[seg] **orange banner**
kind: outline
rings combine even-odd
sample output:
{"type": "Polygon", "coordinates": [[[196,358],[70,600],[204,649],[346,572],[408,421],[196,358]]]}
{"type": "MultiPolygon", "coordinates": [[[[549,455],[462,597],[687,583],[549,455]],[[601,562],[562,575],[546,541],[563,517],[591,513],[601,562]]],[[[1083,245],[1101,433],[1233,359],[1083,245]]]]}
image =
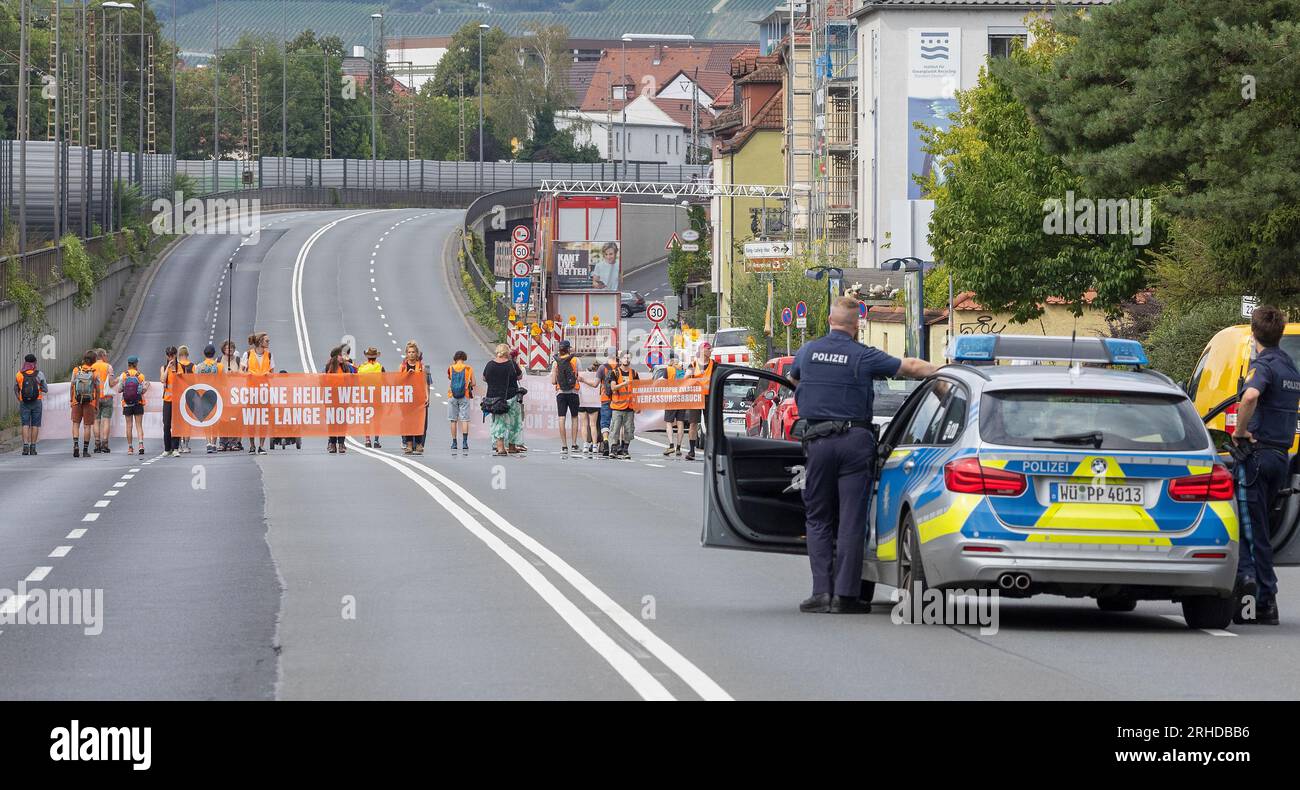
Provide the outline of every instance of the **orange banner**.
{"type": "Polygon", "coordinates": [[[651,409],[675,410],[704,408],[708,382],[704,377],[694,377],[671,380],[663,379],[637,380],[631,383],[633,408],[637,410],[651,409]]]}
{"type": "Polygon", "coordinates": [[[261,376],[243,374],[177,375],[172,403],[172,434],[179,437],[319,437],[353,435],[398,436],[423,434],[429,391],[422,373],[387,373],[379,374],[276,374],[261,376]]]}

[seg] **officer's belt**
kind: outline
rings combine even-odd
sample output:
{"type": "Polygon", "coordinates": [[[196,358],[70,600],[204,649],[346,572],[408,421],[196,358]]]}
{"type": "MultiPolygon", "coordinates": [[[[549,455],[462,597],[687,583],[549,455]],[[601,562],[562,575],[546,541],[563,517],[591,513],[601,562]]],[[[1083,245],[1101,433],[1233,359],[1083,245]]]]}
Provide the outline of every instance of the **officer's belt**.
{"type": "Polygon", "coordinates": [[[871,430],[874,424],[868,420],[807,420],[807,427],[802,437],[804,443],[817,439],[845,433],[855,427],[871,430]]]}

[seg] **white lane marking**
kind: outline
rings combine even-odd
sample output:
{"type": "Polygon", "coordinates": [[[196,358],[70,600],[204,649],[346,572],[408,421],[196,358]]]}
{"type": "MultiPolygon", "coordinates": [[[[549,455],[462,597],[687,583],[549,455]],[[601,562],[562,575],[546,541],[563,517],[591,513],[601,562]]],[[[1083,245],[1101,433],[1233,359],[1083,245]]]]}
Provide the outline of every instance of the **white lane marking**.
{"type": "Polygon", "coordinates": [[[129,480],[134,478],[134,474],[125,474],[123,475],[122,475],[121,479],[125,480],[129,480]]]}
{"type": "Polygon", "coordinates": [[[61,558],[66,556],[72,550],[73,546],[58,546],[48,556],[51,558],[61,558]]]}
{"type": "Polygon", "coordinates": [[[103,496],[110,497],[117,496],[120,492],[120,490],[112,490],[104,492],[103,496]]]}
{"type": "Polygon", "coordinates": [[[116,488],[122,488],[126,486],[128,484],[125,482],[117,482],[112,485],[116,488]]]}
{"type": "Polygon", "coordinates": [[[691,471],[687,470],[682,473],[695,476],[703,476],[702,472],[691,471]]]}
{"type": "Polygon", "coordinates": [[[445,486],[505,533],[531,552],[567,581],[633,639],[685,682],[705,700],[732,700],[731,696],[706,674],[621,607],[599,588],[565,561],[538,541],[513,525],[494,510],[488,507],[457,483],[424,464],[399,456],[385,456],[386,459],[413,467],[445,486]]]}
{"type": "Polygon", "coordinates": [[[422,478],[415,472],[403,467],[391,456],[365,449],[361,444],[354,444],[354,449],[391,467],[417,484],[463,526],[503,560],[585,641],[646,700],[675,700],[672,694],[656,679],[627,651],[602,630],[525,558],[479,522],[432,483],[422,478]]]}
{"type": "Polygon", "coordinates": [[[0,606],[0,615],[14,615],[24,608],[26,604],[32,597],[28,595],[25,594],[21,595],[13,595],[6,599],[0,606]]]}
{"type": "Polygon", "coordinates": [[[74,540],[79,539],[85,535],[88,529],[83,528],[79,528],[71,531],[66,537],[66,539],[74,540]]]}
{"type": "Polygon", "coordinates": [[[98,520],[100,514],[92,512],[84,515],[82,521],[85,522],[93,522],[98,520]]]}
{"type": "Polygon", "coordinates": [[[38,566],[23,580],[26,582],[38,582],[43,581],[52,570],[52,566],[38,566]]]}
{"type": "Polygon", "coordinates": [[[669,447],[669,445],[648,439],[644,438],[640,436],[634,436],[634,439],[653,445],[660,448],[665,448],[669,447]]]}
{"type": "Polygon", "coordinates": [[[133,473],[137,473],[141,471],[141,469],[139,468],[133,468],[129,469],[129,472],[133,473]]]}
{"type": "Polygon", "coordinates": [[[98,500],[93,507],[100,508],[108,507],[110,503],[110,500],[98,500]]]}
{"type": "MultiPolygon", "coordinates": [[[[1203,629],[1198,630],[1213,636],[1224,637],[1235,637],[1239,635],[1222,629],[1203,629]]],[[[1184,626],[1187,625],[1185,618],[1179,615],[1173,615],[1167,614],[1161,616],[1166,619],[1184,626]]]]}
{"type": "Polygon", "coordinates": [[[645,465],[649,467],[658,468],[665,468],[664,465],[660,464],[646,462],[645,465]]]}

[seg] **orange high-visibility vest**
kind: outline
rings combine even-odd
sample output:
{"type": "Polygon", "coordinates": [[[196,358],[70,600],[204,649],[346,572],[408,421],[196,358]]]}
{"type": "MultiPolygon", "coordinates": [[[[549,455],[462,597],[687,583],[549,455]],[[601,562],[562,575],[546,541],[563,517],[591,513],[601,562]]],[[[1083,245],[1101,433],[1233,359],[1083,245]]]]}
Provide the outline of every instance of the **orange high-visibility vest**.
{"type": "Polygon", "coordinates": [[[271,357],[269,352],[262,354],[250,350],[248,353],[248,374],[261,375],[271,373],[271,357]]]}

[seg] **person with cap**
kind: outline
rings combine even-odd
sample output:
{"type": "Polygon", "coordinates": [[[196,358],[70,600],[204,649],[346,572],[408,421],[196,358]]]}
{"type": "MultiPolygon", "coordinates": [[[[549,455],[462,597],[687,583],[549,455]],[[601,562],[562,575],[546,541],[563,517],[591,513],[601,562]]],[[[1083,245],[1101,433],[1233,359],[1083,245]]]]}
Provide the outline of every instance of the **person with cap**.
{"type": "MultiPolygon", "coordinates": [[[[687,376],[693,378],[698,377],[703,379],[703,392],[707,403],[710,382],[714,367],[714,362],[712,358],[712,345],[707,342],[700,344],[696,357],[687,365],[687,376]]],[[[684,460],[691,461],[696,460],[696,448],[700,445],[699,436],[699,428],[703,418],[703,409],[680,410],[678,414],[679,419],[684,419],[688,429],[689,448],[684,460]]]]}
{"type": "MultiPolygon", "coordinates": [[[[204,350],[204,357],[202,361],[195,364],[194,371],[195,375],[210,376],[221,375],[224,371],[223,363],[217,359],[217,350],[215,345],[209,343],[204,350]]],[[[212,454],[217,452],[218,446],[214,427],[207,430],[206,445],[206,454],[212,454]]]]}
{"type": "Polygon", "coordinates": [[[872,421],[874,379],[901,376],[924,379],[939,369],[927,361],[910,358],[900,359],[858,342],[859,316],[858,300],[841,296],[830,309],[828,334],[805,344],[797,353],[787,377],[795,384],[795,398],[801,419],[805,421],[805,486],[802,494],[806,512],[805,536],[813,580],[812,596],[800,603],[800,611],[811,613],[869,613],[870,601],[860,601],[863,554],[872,478],[876,461],[876,437],[872,421]]]}
{"type": "Polygon", "coordinates": [[[139,437],[138,455],[145,455],[144,441],[143,418],[145,407],[145,396],[149,388],[149,382],[139,369],[139,357],[131,354],[127,359],[127,369],[119,377],[114,389],[122,395],[122,409],[125,420],[125,429],[128,455],[130,453],[133,441],[133,434],[139,437]]]}
{"type": "Polygon", "coordinates": [[[1239,600],[1234,616],[1235,623],[1279,624],[1277,600],[1278,582],[1275,571],[1270,532],[1270,513],[1277,496],[1288,480],[1288,455],[1295,438],[1298,410],[1300,406],[1300,373],[1293,359],[1278,346],[1287,326],[1287,317],[1277,307],[1260,305],[1251,315],[1251,329],[1257,354],[1245,379],[1238,409],[1234,442],[1246,451],[1246,457],[1236,467],[1239,494],[1241,526],[1236,592],[1239,600]],[[1254,607],[1244,600],[1253,597],[1254,607]]]}
{"type": "Polygon", "coordinates": [[[43,396],[48,393],[48,383],[44,373],[37,367],[37,357],[29,352],[24,358],[24,363],[17,373],[14,387],[15,397],[20,406],[20,420],[23,448],[22,455],[37,455],[36,447],[42,422],[43,408],[43,396]]]}
{"type": "MultiPolygon", "coordinates": [[[[357,374],[381,374],[385,372],[383,365],[379,363],[378,359],[381,353],[376,347],[372,346],[365,351],[366,362],[356,368],[357,374]]],[[[365,446],[368,448],[381,449],[380,436],[365,436],[365,446]]]]}
{"type": "Polygon", "coordinates": [[[580,401],[579,360],[571,351],[571,343],[567,340],[562,340],[551,370],[551,384],[555,387],[561,443],[561,456],[567,458],[571,450],[575,455],[578,451],[579,413],[580,401]],[[566,429],[566,415],[568,424],[572,429],[572,445],[570,448],[569,433],[566,429]]]}

